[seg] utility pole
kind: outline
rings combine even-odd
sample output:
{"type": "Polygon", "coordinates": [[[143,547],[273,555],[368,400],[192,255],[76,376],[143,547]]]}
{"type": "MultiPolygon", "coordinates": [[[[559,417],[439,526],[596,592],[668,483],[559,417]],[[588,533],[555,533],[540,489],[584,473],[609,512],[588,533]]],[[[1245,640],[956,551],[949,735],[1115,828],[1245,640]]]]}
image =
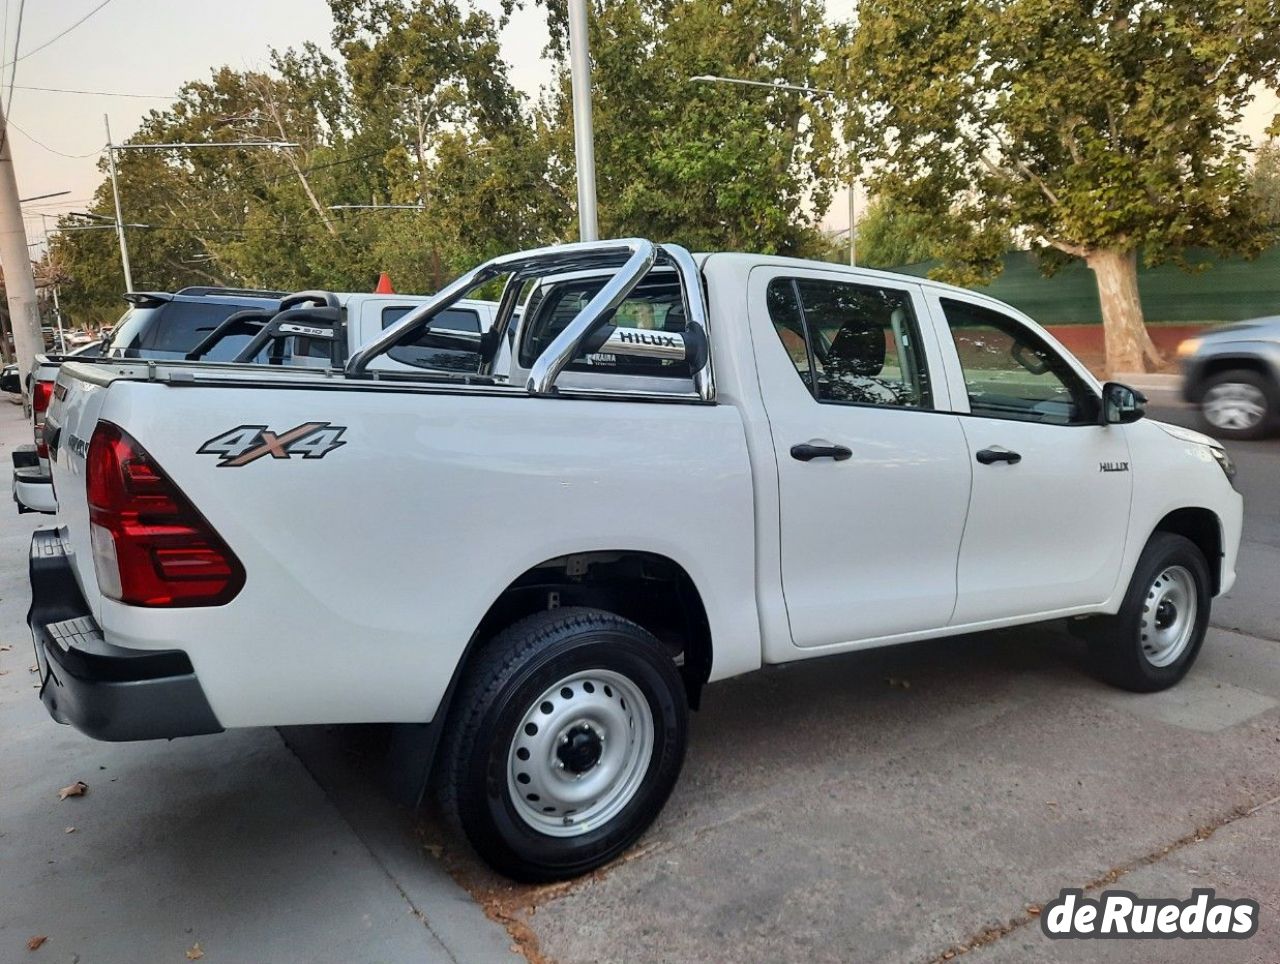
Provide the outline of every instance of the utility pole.
{"type": "Polygon", "coordinates": [[[111,138],[108,115],[104,114],[104,122],[106,130],[107,142],[106,148],[113,193],[116,229],[119,243],[126,292],[133,292],[133,284],[122,215],[115,159],[115,146],[111,138]]]}
{"type": "Polygon", "coordinates": [[[43,339],[33,274],[31,268],[25,231],[3,109],[0,107],[0,263],[3,267],[10,324],[20,376],[24,379],[31,368],[35,355],[44,351],[43,339]]]}
{"type": "Polygon", "coordinates": [[[849,224],[850,266],[857,267],[856,244],[857,202],[856,198],[857,184],[856,176],[851,174],[848,185],[848,208],[849,224]]]}
{"type": "Polygon", "coordinates": [[[569,37],[572,99],[580,240],[593,241],[599,238],[598,227],[593,126],[591,96],[591,79],[588,32],[588,0],[568,0],[569,37]]]}

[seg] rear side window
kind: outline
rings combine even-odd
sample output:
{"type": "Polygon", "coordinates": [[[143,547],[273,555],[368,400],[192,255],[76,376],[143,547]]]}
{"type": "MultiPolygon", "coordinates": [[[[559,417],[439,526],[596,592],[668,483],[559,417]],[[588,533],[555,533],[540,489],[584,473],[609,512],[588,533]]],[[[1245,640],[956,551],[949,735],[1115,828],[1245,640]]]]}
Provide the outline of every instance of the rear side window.
{"type": "Polygon", "coordinates": [[[151,307],[131,308],[122,318],[111,338],[111,353],[125,357],[164,358],[181,358],[228,317],[247,306],[214,302],[188,302],[174,301],[151,307]]]}
{"type": "MultiPolygon", "coordinates": [[[[522,367],[530,368],[539,356],[603,287],[608,278],[593,278],[557,284],[535,291],[524,309],[524,316],[529,320],[523,326],[519,362],[522,367]]],[[[672,333],[684,333],[687,323],[684,302],[679,283],[674,277],[642,281],[619,306],[611,322],[617,326],[672,333]]],[[[566,371],[680,378],[692,378],[688,361],[596,353],[581,355],[566,367],[566,371]]]]}
{"type": "MultiPolygon", "coordinates": [[[[398,345],[387,352],[387,356],[398,362],[420,368],[452,371],[477,372],[481,358],[480,352],[461,349],[446,349],[414,343],[398,345]]],[[[462,308],[450,308],[440,313],[432,320],[430,328],[439,331],[459,331],[479,334],[481,330],[481,320],[478,311],[462,308]]],[[[418,306],[407,305],[403,306],[389,306],[382,309],[381,326],[384,331],[390,328],[418,306]]]]}
{"type": "Polygon", "coordinates": [[[908,292],[878,286],[808,278],[777,278],[771,282],[766,295],[767,308],[778,337],[802,380],[819,402],[924,409],[932,408],[926,361],[908,292]]]}
{"type": "Polygon", "coordinates": [[[136,352],[141,346],[141,338],[143,333],[158,309],[154,307],[131,307],[122,316],[117,323],[108,342],[108,349],[106,353],[127,354],[132,350],[136,358],[136,352]]]}

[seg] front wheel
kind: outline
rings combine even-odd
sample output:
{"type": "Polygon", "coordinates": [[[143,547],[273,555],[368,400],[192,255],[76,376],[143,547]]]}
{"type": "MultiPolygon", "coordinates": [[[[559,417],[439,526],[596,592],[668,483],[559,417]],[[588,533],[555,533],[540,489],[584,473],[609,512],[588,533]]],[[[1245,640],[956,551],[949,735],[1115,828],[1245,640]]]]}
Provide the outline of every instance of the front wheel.
{"type": "Polygon", "coordinates": [[[682,679],[673,661],[654,637],[636,624],[607,612],[583,608],[565,608],[538,613],[517,622],[490,641],[472,663],[453,704],[457,709],[446,732],[440,771],[443,802],[478,853],[496,870],[523,881],[548,881],[578,875],[606,863],[634,843],[661,810],[680,772],[687,736],[687,704],[682,679]]]}
{"type": "Polygon", "coordinates": [[[1151,692],[1171,687],[1185,676],[1199,653],[1207,629],[1211,602],[1211,586],[1207,562],[1198,547],[1183,536],[1159,531],[1152,536],[1139,559],[1127,593],[1119,612],[1114,616],[1098,617],[1085,623],[1091,658],[1099,676],[1116,686],[1136,692],[1151,692]]]}

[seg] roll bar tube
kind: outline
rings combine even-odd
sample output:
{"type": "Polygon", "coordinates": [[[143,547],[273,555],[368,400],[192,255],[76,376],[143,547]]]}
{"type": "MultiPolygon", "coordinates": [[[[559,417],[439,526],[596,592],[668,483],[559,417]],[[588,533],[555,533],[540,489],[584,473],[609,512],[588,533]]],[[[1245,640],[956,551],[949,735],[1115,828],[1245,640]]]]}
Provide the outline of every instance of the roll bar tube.
{"type": "Polygon", "coordinates": [[[373,359],[429,327],[432,319],[482,283],[503,275],[510,275],[499,313],[512,309],[522,280],[547,274],[580,271],[613,271],[608,281],[535,360],[524,387],[532,395],[554,394],[556,379],[594,334],[611,320],[613,313],[656,263],[672,264],[680,276],[690,337],[700,348],[685,355],[699,363],[692,375],[696,392],[705,401],[715,398],[710,356],[706,349],[707,313],[696,263],[686,249],[675,245],[657,245],[645,239],[632,238],[609,241],[570,243],[497,257],[462,275],[349,358],[344,371],[348,377],[364,377],[373,359]]]}

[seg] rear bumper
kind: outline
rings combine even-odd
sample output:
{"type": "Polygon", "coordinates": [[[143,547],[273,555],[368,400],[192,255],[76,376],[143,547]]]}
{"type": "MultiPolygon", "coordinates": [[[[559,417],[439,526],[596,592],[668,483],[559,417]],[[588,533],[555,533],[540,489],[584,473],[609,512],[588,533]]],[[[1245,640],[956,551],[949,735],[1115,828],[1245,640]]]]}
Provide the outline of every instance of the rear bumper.
{"type": "Polygon", "coordinates": [[[209,705],[185,653],[177,650],[135,650],[106,643],[76,582],[68,550],[56,529],[41,529],[33,535],[29,564],[32,604],[28,617],[41,676],[40,698],[53,718],[99,740],[128,741],[217,733],[223,729],[209,705]]]}
{"type": "Polygon", "coordinates": [[[33,445],[16,449],[11,453],[13,465],[12,495],[20,514],[26,512],[55,513],[57,507],[51,477],[42,467],[33,445]]]}

